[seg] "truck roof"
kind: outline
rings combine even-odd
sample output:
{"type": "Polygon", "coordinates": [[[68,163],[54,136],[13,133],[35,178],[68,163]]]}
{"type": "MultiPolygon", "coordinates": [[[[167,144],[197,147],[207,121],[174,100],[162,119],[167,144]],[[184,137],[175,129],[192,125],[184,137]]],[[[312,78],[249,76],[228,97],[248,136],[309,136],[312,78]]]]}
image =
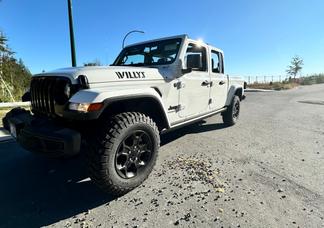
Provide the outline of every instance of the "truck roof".
{"type": "Polygon", "coordinates": [[[150,42],[154,42],[168,39],[174,39],[179,38],[184,39],[188,37],[188,35],[184,34],[180,35],[178,35],[166,37],[164,37],[156,39],[148,40],[140,42],[135,43],[125,46],[125,48],[131,46],[138,45],[150,42]]]}
{"type": "MultiPolygon", "coordinates": [[[[145,44],[143,43],[153,42],[169,39],[174,39],[179,38],[184,39],[182,40],[188,39],[189,43],[190,41],[195,42],[197,42],[197,40],[192,39],[191,40],[187,34],[182,34],[180,35],[171,36],[167,37],[164,37],[156,39],[148,40],[140,42],[135,43],[125,46],[125,48],[128,47],[136,45],[145,44]]],[[[210,47],[211,47],[211,48],[223,53],[223,51],[222,50],[211,45],[207,43],[203,42],[201,43],[205,45],[206,45],[210,47]]]]}

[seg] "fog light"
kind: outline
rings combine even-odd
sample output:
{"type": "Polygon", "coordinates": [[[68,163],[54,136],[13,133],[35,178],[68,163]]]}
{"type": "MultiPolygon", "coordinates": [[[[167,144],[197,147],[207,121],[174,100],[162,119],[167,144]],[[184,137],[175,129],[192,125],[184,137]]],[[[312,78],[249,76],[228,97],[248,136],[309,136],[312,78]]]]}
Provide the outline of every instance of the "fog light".
{"type": "Polygon", "coordinates": [[[69,105],[69,109],[72,110],[78,111],[81,112],[87,112],[96,111],[100,110],[103,106],[103,103],[91,103],[93,104],[87,103],[70,103],[69,105]]]}
{"type": "Polygon", "coordinates": [[[69,109],[72,110],[83,112],[87,112],[88,110],[88,108],[90,104],[86,103],[70,103],[69,105],[69,109]]]}

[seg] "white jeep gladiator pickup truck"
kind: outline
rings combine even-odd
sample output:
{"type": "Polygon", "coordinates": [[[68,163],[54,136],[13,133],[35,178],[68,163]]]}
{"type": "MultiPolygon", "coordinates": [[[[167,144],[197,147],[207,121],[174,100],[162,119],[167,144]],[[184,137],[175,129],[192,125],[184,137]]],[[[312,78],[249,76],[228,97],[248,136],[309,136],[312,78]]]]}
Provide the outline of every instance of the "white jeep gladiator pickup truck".
{"type": "Polygon", "coordinates": [[[234,125],[238,119],[240,110],[240,101],[245,98],[244,91],[244,81],[239,79],[232,79],[224,74],[224,57],[222,51],[205,43],[189,39],[187,35],[180,35],[135,44],[125,47],[118,56],[112,65],[96,67],[78,67],[61,69],[50,72],[33,75],[29,92],[24,97],[29,97],[31,102],[31,112],[20,108],[11,110],[3,120],[4,127],[13,135],[21,146],[30,151],[48,155],[54,157],[68,157],[79,153],[83,148],[87,156],[90,177],[97,185],[107,192],[118,195],[124,194],[138,186],[148,177],[156,161],[160,142],[160,134],[170,130],[205,118],[220,113],[226,125],[234,125]]]}

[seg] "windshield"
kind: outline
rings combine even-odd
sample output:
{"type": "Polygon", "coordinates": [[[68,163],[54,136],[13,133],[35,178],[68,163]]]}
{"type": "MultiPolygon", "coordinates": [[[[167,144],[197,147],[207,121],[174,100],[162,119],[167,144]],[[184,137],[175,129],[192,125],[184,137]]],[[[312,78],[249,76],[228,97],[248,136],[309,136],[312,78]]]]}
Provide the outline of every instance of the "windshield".
{"type": "Polygon", "coordinates": [[[174,62],[178,54],[181,43],[181,39],[180,38],[176,39],[172,39],[142,44],[128,47],[122,50],[122,51],[115,61],[113,65],[118,66],[150,66],[159,65],[170,64],[174,62]]]}

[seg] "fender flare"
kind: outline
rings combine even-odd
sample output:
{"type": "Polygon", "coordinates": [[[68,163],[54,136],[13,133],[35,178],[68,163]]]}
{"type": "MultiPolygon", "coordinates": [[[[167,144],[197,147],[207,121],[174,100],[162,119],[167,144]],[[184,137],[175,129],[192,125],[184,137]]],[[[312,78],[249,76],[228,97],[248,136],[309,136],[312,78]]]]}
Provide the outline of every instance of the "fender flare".
{"type": "Polygon", "coordinates": [[[228,91],[227,95],[227,99],[225,105],[225,106],[229,106],[231,103],[234,96],[235,95],[237,94],[240,98],[242,100],[244,94],[244,90],[242,86],[238,85],[231,85],[228,91]]]}
{"type": "Polygon", "coordinates": [[[165,122],[166,126],[166,128],[170,128],[170,123],[169,119],[165,110],[166,110],[160,97],[159,96],[155,96],[151,94],[132,94],[130,95],[121,96],[115,97],[107,98],[103,101],[104,103],[104,107],[102,110],[101,114],[111,105],[115,103],[120,102],[135,100],[145,99],[145,98],[150,100],[154,102],[158,105],[160,112],[163,116],[162,117],[165,122]]]}
{"type": "Polygon", "coordinates": [[[161,117],[165,122],[166,128],[170,128],[170,122],[166,112],[167,109],[164,107],[162,99],[159,93],[153,88],[144,88],[146,89],[141,88],[141,89],[128,89],[116,91],[103,91],[87,89],[88,90],[82,90],[76,93],[68,102],[83,103],[104,103],[104,107],[98,111],[86,113],[82,113],[75,111],[69,110],[65,111],[63,115],[68,119],[85,120],[93,120],[98,119],[105,110],[112,104],[118,102],[126,101],[130,100],[143,99],[147,98],[155,102],[158,106],[161,112],[163,113],[161,117]]]}

